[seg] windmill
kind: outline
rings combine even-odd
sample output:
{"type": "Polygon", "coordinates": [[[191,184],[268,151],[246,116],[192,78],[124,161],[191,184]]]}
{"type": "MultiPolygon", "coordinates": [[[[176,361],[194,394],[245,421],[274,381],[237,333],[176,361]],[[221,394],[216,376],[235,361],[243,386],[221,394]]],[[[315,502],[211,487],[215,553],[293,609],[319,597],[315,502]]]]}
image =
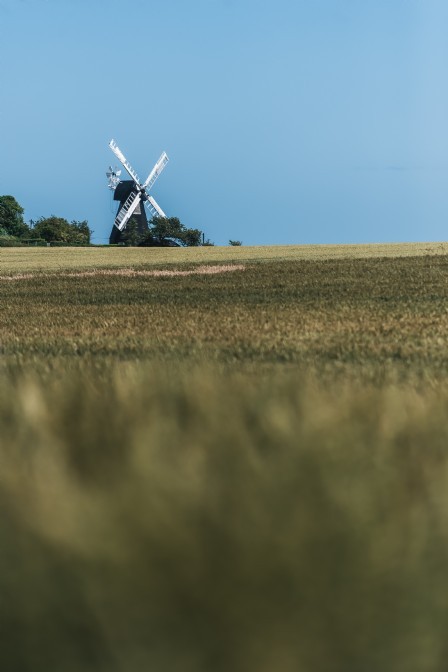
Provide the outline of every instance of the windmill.
{"type": "Polygon", "coordinates": [[[120,202],[109,241],[111,245],[121,240],[121,234],[132,217],[136,219],[139,233],[144,234],[148,229],[148,221],[145,209],[146,206],[151,216],[167,217],[163,211],[149,192],[157,179],[169,161],[167,154],[164,151],[143,184],[140,179],[114,140],[109,143],[110,148],[132,179],[123,181],[120,179],[121,171],[111,166],[106,174],[109,188],[114,191],[114,200],[120,202]]]}

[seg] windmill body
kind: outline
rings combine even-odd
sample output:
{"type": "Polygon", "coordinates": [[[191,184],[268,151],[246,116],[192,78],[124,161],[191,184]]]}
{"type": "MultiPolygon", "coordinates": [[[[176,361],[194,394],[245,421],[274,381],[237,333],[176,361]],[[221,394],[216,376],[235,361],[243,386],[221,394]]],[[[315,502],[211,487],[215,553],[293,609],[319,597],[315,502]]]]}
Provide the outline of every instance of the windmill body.
{"type": "Polygon", "coordinates": [[[119,205],[109,240],[110,244],[115,244],[121,241],[121,235],[132,217],[136,220],[139,233],[144,234],[148,229],[148,221],[146,210],[150,213],[151,217],[156,216],[167,217],[163,211],[149,192],[156,180],[163,170],[168,162],[168,157],[164,151],[143,184],[140,179],[114,140],[110,141],[109,146],[129,175],[131,180],[120,180],[121,172],[111,167],[106,174],[109,181],[108,187],[114,191],[114,200],[119,201],[119,205]]]}
{"type": "MultiPolygon", "coordinates": [[[[137,192],[134,181],[130,180],[123,180],[125,181],[120,181],[114,190],[114,200],[119,202],[117,213],[117,217],[130,197],[133,201],[137,196],[137,192]]],[[[131,216],[136,221],[139,234],[144,234],[148,229],[148,221],[145,207],[141,207],[139,202],[131,216]]],[[[127,222],[121,230],[114,222],[110,236],[109,241],[110,244],[118,244],[122,239],[122,233],[126,227],[127,222]]]]}

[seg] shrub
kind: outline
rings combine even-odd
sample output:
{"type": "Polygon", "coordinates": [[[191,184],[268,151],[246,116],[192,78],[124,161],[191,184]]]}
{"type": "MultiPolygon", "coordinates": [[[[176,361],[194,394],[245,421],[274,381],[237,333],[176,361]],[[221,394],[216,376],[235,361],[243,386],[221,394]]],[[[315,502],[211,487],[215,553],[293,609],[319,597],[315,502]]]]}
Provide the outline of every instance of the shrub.
{"type": "Polygon", "coordinates": [[[12,236],[0,236],[0,247],[21,247],[22,243],[19,239],[12,236]]]}

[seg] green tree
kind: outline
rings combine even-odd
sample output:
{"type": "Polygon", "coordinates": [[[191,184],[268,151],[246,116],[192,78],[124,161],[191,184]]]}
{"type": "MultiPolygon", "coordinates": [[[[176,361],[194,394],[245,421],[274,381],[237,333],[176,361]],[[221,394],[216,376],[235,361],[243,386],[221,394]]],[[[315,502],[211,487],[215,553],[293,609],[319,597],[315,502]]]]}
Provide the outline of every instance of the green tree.
{"type": "Polygon", "coordinates": [[[137,220],[132,216],[121,235],[121,241],[127,246],[138,246],[143,240],[147,236],[143,236],[139,231],[138,224],[137,220]]]}
{"type": "Polygon", "coordinates": [[[184,233],[184,241],[186,246],[200,246],[201,243],[202,233],[199,229],[186,229],[184,233]]]}
{"type": "Polygon", "coordinates": [[[23,217],[24,210],[13,196],[9,195],[0,196],[0,230],[7,235],[19,238],[29,235],[29,226],[24,222],[23,217]]]}
{"type": "Polygon", "coordinates": [[[170,238],[183,246],[199,246],[201,240],[202,232],[197,229],[189,229],[184,226],[177,217],[168,218],[156,216],[150,221],[150,236],[162,245],[167,245],[170,238]]]}
{"type": "Polygon", "coordinates": [[[44,239],[48,242],[69,242],[70,234],[70,224],[66,219],[57,217],[53,215],[47,218],[42,217],[36,222],[34,224],[32,231],[32,237],[44,239]]]}
{"type": "Polygon", "coordinates": [[[82,244],[87,245],[90,243],[91,231],[88,225],[87,221],[78,222],[73,220],[70,224],[65,218],[57,217],[53,215],[47,218],[40,218],[33,226],[31,234],[33,238],[39,238],[51,242],[64,243],[68,245],[73,244],[82,244]]]}
{"type": "Polygon", "coordinates": [[[88,245],[90,244],[91,240],[92,231],[88,225],[88,223],[86,220],[80,221],[73,220],[70,225],[70,242],[79,244],[88,245]]]}
{"type": "Polygon", "coordinates": [[[242,245],[242,241],[236,240],[229,240],[229,245],[232,246],[240,246],[242,245]]]}

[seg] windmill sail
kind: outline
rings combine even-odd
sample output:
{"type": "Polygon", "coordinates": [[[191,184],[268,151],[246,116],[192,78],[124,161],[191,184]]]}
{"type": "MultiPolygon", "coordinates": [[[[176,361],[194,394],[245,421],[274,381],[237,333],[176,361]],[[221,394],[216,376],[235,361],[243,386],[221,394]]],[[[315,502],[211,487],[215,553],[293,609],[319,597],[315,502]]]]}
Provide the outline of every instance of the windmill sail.
{"type": "Polygon", "coordinates": [[[126,158],[119,148],[116,142],[112,139],[109,144],[109,146],[115,155],[125,168],[126,170],[135,182],[137,186],[140,186],[140,179],[135,171],[127,160],[126,158]]]}
{"type": "Polygon", "coordinates": [[[145,204],[153,217],[155,216],[159,216],[165,218],[166,218],[166,215],[162,209],[157,203],[153,197],[149,196],[148,197],[147,201],[145,201],[145,204]]]}
{"type": "Polygon", "coordinates": [[[164,151],[161,156],[155,165],[153,169],[149,175],[143,186],[144,189],[150,190],[152,186],[163,170],[166,166],[169,160],[167,155],[164,151]]]}
{"type": "Polygon", "coordinates": [[[148,230],[148,221],[146,209],[154,216],[166,217],[165,213],[152,196],[148,193],[154,183],[166,166],[169,160],[167,155],[164,151],[150,173],[144,184],[140,183],[140,178],[114,140],[112,139],[109,144],[110,148],[132,179],[128,180],[120,180],[120,171],[110,168],[107,174],[109,182],[109,187],[114,190],[114,200],[120,203],[109,240],[111,244],[122,242],[121,235],[131,217],[135,217],[139,233],[144,235],[148,230]],[[142,206],[143,202],[147,209],[142,206]]]}
{"type": "Polygon", "coordinates": [[[139,205],[141,200],[141,196],[139,192],[132,191],[130,195],[121,208],[116,216],[114,224],[121,231],[123,230],[131,217],[136,210],[139,205]]]}

